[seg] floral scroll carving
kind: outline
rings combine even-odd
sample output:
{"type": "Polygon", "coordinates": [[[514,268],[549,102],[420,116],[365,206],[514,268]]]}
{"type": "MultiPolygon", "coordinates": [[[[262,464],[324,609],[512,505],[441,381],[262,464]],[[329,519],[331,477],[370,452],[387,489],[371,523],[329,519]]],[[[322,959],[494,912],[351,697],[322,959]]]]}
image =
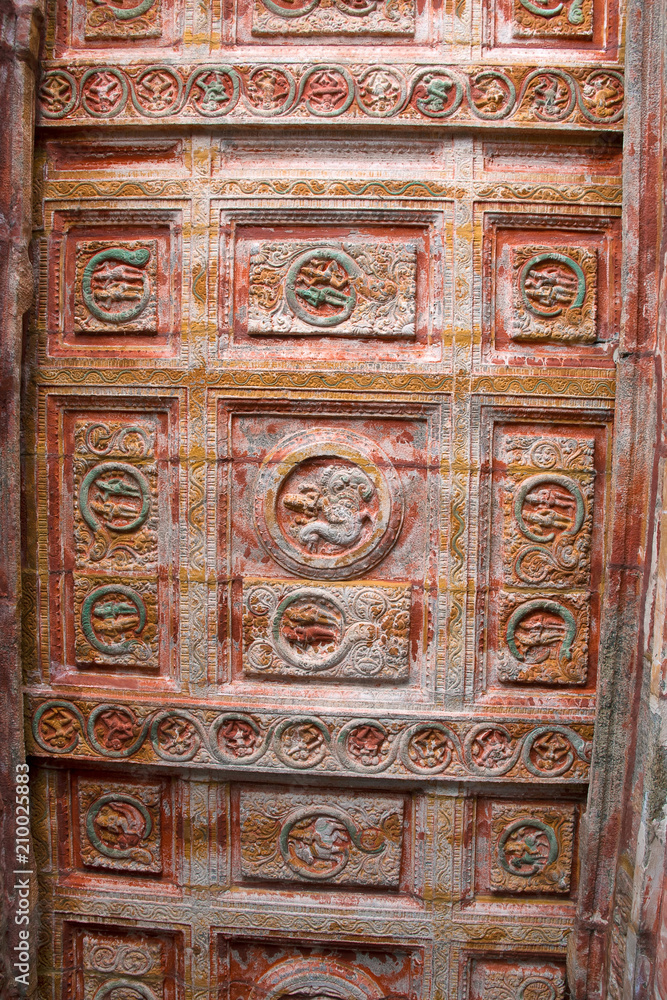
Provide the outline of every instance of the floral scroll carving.
{"type": "Polygon", "coordinates": [[[323,587],[284,585],[264,581],[244,586],[244,673],[258,676],[340,676],[359,679],[396,680],[406,679],[409,671],[410,592],[408,587],[323,587]]]}
{"type": "Polygon", "coordinates": [[[412,243],[348,244],[325,243],[318,245],[301,241],[262,243],[253,248],[250,258],[248,320],[248,333],[258,335],[319,335],[325,332],[330,336],[396,338],[414,337],[417,263],[416,245],[412,243]]]}
{"type": "Polygon", "coordinates": [[[292,880],[343,885],[363,885],[396,888],[399,882],[403,833],[403,799],[399,796],[341,794],[329,797],[304,793],[270,792],[259,790],[243,790],[241,794],[240,817],[241,868],[243,878],[292,880]]]}

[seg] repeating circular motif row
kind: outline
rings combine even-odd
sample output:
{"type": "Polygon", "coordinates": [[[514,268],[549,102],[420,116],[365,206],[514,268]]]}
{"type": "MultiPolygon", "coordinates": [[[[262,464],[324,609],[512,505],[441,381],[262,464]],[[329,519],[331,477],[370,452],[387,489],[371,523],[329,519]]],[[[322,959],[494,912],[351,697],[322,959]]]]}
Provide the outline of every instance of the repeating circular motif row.
{"type": "Polygon", "coordinates": [[[460,734],[455,727],[442,722],[427,721],[386,724],[377,719],[357,718],[339,727],[309,715],[285,717],[262,728],[254,717],[244,712],[225,712],[207,724],[185,709],[160,709],[141,721],[129,707],[111,704],[98,705],[85,718],[77,706],[65,700],[51,700],[40,705],[33,717],[33,735],[38,745],[48,753],[72,754],[84,739],[95,753],[105,757],[125,760],[140,751],[147,739],[156,755],[167,762],[191,762],[202,750],[206,759],[232,766],[254,765],[271,752],[279,764],[298,771],[336,764],[346,771],[371,774],[389,770],[430,776],[449,771],[458,777],[462,769],[472,777],[505,776],[520,762],[530,775],[552,779],[566,775],[578,760],[589,764],[591,746],[570,727],[544,723],[517,737],[507,727],[499,723],[476,723],[460,734]]]}
{"type": "Polygon", "coordinates": [[[421,68],[408,75],[396,67],[373,65],[353,72],[347,66],[319,64],[307,67],[298,79],[288,67],[267,64],[243,69],[221,64],[200,66],[188,73],[166,64],[155,64],[131,73],[114,66],[92,67],[84,71],[79,81],[65,68],[48,69],[41,78],[39,93],[43,119],[63,119],[80,111],[95,119],[112,119],[122,114],[129,103],[140,116],[158,120],[184,112],[211,119],[226,117],[241,103],[248,115],[269,118],[297,112],[324,119],[345,115],[356,101],[358,112],[372,118],[393,118],[405,112],[437,121],[468,112],[471,120],[492,121],[507,119],[521,109],[537,122],[562,122],[578,111],[584,122],[609,126],[621,120],[623,113],[623,76],[612,69],[591,69],[582,80],[559,68],[534,69],[526,73],[519,85],[502,69],[488,68],[467,73],[440,66],[421,68]]]}

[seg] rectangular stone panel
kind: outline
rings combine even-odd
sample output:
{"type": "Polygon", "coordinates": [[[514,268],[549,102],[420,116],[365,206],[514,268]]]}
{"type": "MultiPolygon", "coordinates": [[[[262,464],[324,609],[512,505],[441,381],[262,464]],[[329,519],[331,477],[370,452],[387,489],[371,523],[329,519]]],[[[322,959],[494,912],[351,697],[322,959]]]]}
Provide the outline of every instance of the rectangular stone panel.
{"type": "Polygon", "coordinates": [[[402,869],[404,850],[404,822],[408,817],[404,796],[370,792],[304,791],[248,787],[240,789],[238,830],[241,878],[247,881],[297,882],[315,889],[330,886],[354,886],[381,891],[399,889],[406,874],[402,869]]]}
{"type": "MultiPolygon", "coordinates": [[[[619,6],[609,0],[565,0],[561,3],[536,3],[529,0],[483,0],[486,42],[490,47],[536,49],[562,52],[569,50],[580,53],[582,59],[607,58],[618,44],[619,30],[619,6]]],[[[613,117],[615,108],[614,73],[603,72],[590,73],[589,91],[608,112],[608,117],[613,117]]],[[[548,80],[542,91],[544,122],[557,121],[563,107],[561,81],[555,76],[548,80]]]]}
{"type": "Polygon", "coordinates": [[[311,935],[303,933],[301,941],[276,935],[251,938],[250,936],[218,937],[218,965],[219,995],[226,1000],[244,1000],[252,990],[253,1000],[264,1000],[277,995],[299,995],[306,986],[315,983],[322,996],[338,997],[347,993],[359,1000],[377,1000],[381,997],[396,996],[411,1000],[422,1000],[427,959],[422,948],[409,948],[399,943],[386,946],[348,941],[340,934],[335,942],[311,940],[311,935]]]}
{"type": "Polygon", "coordinates": [[[479,799],[476,805],[476,830],[475,851],[476,865],[475,886],[477,895],[486,897],[547,896],[568,898],[575,888],[577,846],[576,841],[579,807],[576,803],[533,801],[517,802],[479,799]]]}
{"type": "Polygon", "coordinates": [[[181,282],[180,212],[155,210],[115,212],[90,209],[87,213],[71,210],[57,210],[53,217],[53,227],[48,244],[48,294],[47,319],[50,352],[63,355],[81,354],[115,357],[124,354],[166,355],[177,353],[177,335],[180,331],[181,282]]]}
{"type": "Polygon", "coordinates": [[[85,872],[96,875],[106,872],[121,876],[147,875],[168,878],[171,874],[173,799],[169,784],[162,780],[149,781],[96,774],[92,777],[81,775],[73,777],[71,790],[73,810],[70,829],[74,865],[85,872]]]}
{"type": "Polygon", "coordinates": [[[182,33],[182,5],[180,0],[148,0],[129,6],[113,3],[97,3],[93,0],[75,0],[74,4],[60,1],[55,8],[55,52],[66,51],[71,47],[90,51],[124,47],[131,51],[139,45],[142,50],[173,45],[182,33]]]}
{"type": "Polygon", "coordinates": [[[84,1000],[101,1000],[123,991],[130,997],[145,1000],[183,1000],[183,971],[182,938],[178,933],[133,927],[103,926],[93,920],[84,924],[66,923],[64,929],[64,953],[63,998],[80,998],[84,1000]]]}
{"type": "MultiPolygon", "coordinates": [[[[434,451],[440,438],[440,410],[364,401],[321,405],[311,400],[286,408],[282,401],[255,401],[218,405],[218,478],[219,626],[221,666],[238,677],[301,679],[309,684],[338,681],[427,684],[434,650],[426,625],[433,610],[426,589],[434,579],[438,547],[437,522],[439,479],[434,451]],[[345,630],[326,654],[326,633],[315,640],[321,650],[307,667],[295,631],[289,643],[270,632],[277,610],[278,604],[298,588],[329,595],[319,613],[327,619],[337,616],[345,630]],[[266,589],[267,614],[243,611],[251,585],[266,589]]],[[[301,612],[295,605],[288,617],[308,610],[300,600],[301,612]]],[[[263,597],[255,607],[261,613],[263,597]]]]}
{"type": "Polygon", "coordinates": [[[564,216],[483,212],[483,354],[487,360],[511,364],[535,362],[557,365],[610,364],[617,334],[620,311],[620,275],[618,264],[619,219],[592,215],[564,216]]]}
{"type": "Polygon", "coordinates": [[[82,404],[60,396],[49,400],[49,483],[50,497],[49,554],[51,615],[49,633],[52,667],[64,680],[72,669],[90,674],[101,670],[119,678],[129,671],[174,676],[178,575],[176,531],[180,505],[175,461],[177,414],[173,403],[158,408],[128,400],[122,407],[97,399],[82,404]]]}
{"type": "Polygon", "coordinates": [[[471,964],[469,989],[466,993],[466,1000],[548,1000],[565,1000],[567,987],[564,961],[559,961],[550,956],[515,955],[510,958],[492,956],[475,958],[471,964]]]}
{"type": "Polygon", "coordinates": [[[372,0],[364,4],[340,2],[331,5],[321,2],[282,3],[277,0],[254,0],[252,7],[252,34],[256,36],[304,38],[348,35],[355,36],[412,36],[415,30],[415,0],[372,0]]]}
{"type": "Polygon", "coordinates": [[[245,675],[258,677],[311,678],[319,681],[334,678],[374,683],[408,680],[410,663],[411,601],[410,587],[398,585],[371,586],[364,583],[343,585],[257,579],[243,582],[243,671],[245,675]]]}
{"type": "Polygon", "coordinates": [[[221,342],[260,356],[289,354],[301,357],[353,357],[355,352],[367,357],[369,349],[379,357],[420,357],[440,339],[439,327],[451,308],[449,286],[443,279],[442,220],[438,214],[394,213],[394,218],[377,224],[342,209],[319,214],[311,222],[299,211],[265,214],[266,225],[256,213],[251,218],[247,211],[225,212],[222,220],[219,307],[221,342]],[[440,289],[446,283],[446,296],[440,289]]]}
{"type": "Polygon", "coordinates": [[[488,421],[482,434],[484,462],[488,453],[493,468],[482,477],[481,504],[483,527],[480,589],[478,593],[478,618],[481,659],[477,685],[490,697],[521,697],[520,691],[544,689],[546,699],[575,698],[577,687],[586,698],[594,691],[599,625],[599,591],[603,558],[607,431],[589,419],[579,424],[509,419],[509,414],[488,421]]]}

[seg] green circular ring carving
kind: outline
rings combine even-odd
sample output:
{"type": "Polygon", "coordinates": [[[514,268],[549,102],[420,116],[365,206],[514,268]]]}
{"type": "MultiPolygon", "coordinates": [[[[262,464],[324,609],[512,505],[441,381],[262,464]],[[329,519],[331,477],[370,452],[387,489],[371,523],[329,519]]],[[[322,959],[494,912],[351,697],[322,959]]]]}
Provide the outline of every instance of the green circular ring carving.
{"type": "Polygon", "coordinates": [[[562,253],[549,251],[535,255],[524,264],[519,277],[519,286],[524,304],[531,313],[541,318],[554,318],[562,314],[564,308],[560,307],[555,311],[540,311],[529,298],[525,289],[525,281],[530,269],[538,264],[551,260],[560,262],[574,271],[577,279],[577,293],[575,299],[569,308],[580,308],[583,304],[586,294],[586,280],[582,268],[574,259],[562,253]]]}
{"type": "Polygon", "coordinates": [[[41,748],[49,753],[60,754],[72,753],[78,745],[85,730],[85,722],[82,714],[74,703],[63,700],[52,700],[39,705],[32,719],[32,729],[35,740],[41,748]],[[42,717],[50,708],[62,708],[70,712],[74,715],[81,732],[74,733],[69,744],[62,748],[51,746],[41,736],[39,728],[42,717]]]}
{"type": "Polygon", "coordinates": [[[559,852],[557,840],[553,828],[538,820],[525,818],[516,821],[505,828],[500,838],[497,851],[499,863],[504,870],[510,874],[521,877],[528,878],[535,874],[539,869],[523,872],[518,872],[510,868],[505,856],[504,849],[508,839],[515,832],[522,827],[533,826],[539,829],[546,835],[549,845],[549,854],[543,866],[553,863],[557,859],[559,852]]]}
{"type": "Polygon", "coordinates": [[[506,633],[507,644],[513,656],[521,662],[525,662],[524,656],[520,654],[515,641],[515,632],[518,625],[526,616],[534,611],[543,610],[556,614],[564,620],[567,630],[560,655],[564,660],[570,660],[572,656],[571,649],[576,633],[576,622],[571,612],[561,604],[555,601],[542,599],[536,599],[523,604],[514,611],[507,624],[506,633]]]}
{"type": "Polygon", "coordinates": [[[337,6],[342,12],[350,16],[359,17],[364,16],[375,11],[378,5],[378,0],[367,0],[363,7],[355,8],[351,7],[345,0],[337,0],[337,6]]]}
{"type": "Polygon", "coordinates": [[[294,313],[305,322],[318,327],[330,327],[338,325],[348,319],[356,305],[357,297],[355,288],[351,285],[351,293],[341,313],[328,316],[316,316],[306,311],[298,300],[298,293],[295,286],[300,269],[311,260],[318,257],[323,257],[334,260],[342,266],[350,278],[358,277],[360,269],[354,260],[343,251],[327,247],[319,247],[307,251],[299,256],[292,264],[287,274],[285,288],[285,293],[288,304],[294,313]]]}
{"type": "MultiPolygon", "coordinates": [[[[417,98],[415,102],[418,111],[427,117],[436,119],[449,117],[457,111],[462,103],[464,92],[463,86],[459,79],[445,69],[436,68],[421,71],[412,79],[410,90],[410,99],[413,98],[417,85],[429,74],[434,76],[438,74],[445,77],[450,86],[446,93],[447,95],[452,85],[454,89],[454,99],[451,105],[440,110],[433,110],[428,107],[428,101],[434,96],[444,103],[443,93],[435,93],[426,98],[417,98]]],[[[427,87],[432,86],[433,80],[428,84],[423,84],[427,87]]]]}
{"type": "Polygon", "coordinates": [[[516,99],[516,88],[510,77],[503,73],[497,70],[489,69],[481,72],[476,75],[472,81],[476,86],[481,81],[485,79],[497,79],[504,83],[508,90],[507,104],[502,108],[494,112],[487,112],[477,106],[473,100],[470,85],[470,80],[466,81],[470,108],[474,115],[483,120],[498,120],[506,117],[514,110],[516,99]]]}
{"type": "Polygon", "coordinates": [[[263,5],[270,11],[278,16],[288,19],[293,19],[305,16],[318,6],[320,0],[310,0],[304,5],[292,10],[287,9],[274,2],[274,0],[262,0],[263,5]]]}
{"type": "Polygon", "coordinates": [[[141,814],[146,826],[143,840],[150,835],[152,828],[152,819],[144,803],[129,794],[120,794],[108,793],[103,795],[90,806],[86,818],[86,831],[90,841],[97,851],[107,857],[114,859],[122,859],[132,857],[133,848],[119,849],[108,847],[99,837],[94,827],[94,821],[103,807],[111,802],[120,802],[130,805],[138,810],[141,814]]]}
{"type": "Polygon", "coordinates": [[[70,88],[71,94],[69,100],[64,103],[62,108],[58,111],[50,111],[45,107],[43,102],[44,98],[40,97],[41,106],[40,111],[41,116],[48,119],[62,119],[72,112],[77,102],[77,84],[73,75],[62,68],[60,69],[48,71],[40,77],[39,85],[40,89],[50,80],[59,77],[64,79],[70,88]]]}
{"type": "Polygon", "coordinates": [[[139,615],[139,622],[134,630],[137,635],[143,630],[146,622],[146,608],[140,595],[133,589],[127,586],[118,584],[100,587],[88,594],[83,603],[81,614],[81,626],[85,636],[90,645],[98,651],[108,655],[119,655],[128,651],[132,645],[130,639],[120,643],[105,644],[98,639],[93,629],[92,622],[92,609],[95,601],[109,594],[121,594],[133,603],[139,615]]]}
{"type": "MultiPolygon", "coordinates": [[[[295,867],[291,860],[289,850],[289,835],[296,824],[306,819],[320,817],[328,817],[336,820],[344,825],[355,847],[366,854],[375,855],[382,853],[386,848],[386,841],[375,848],[365,848],[362,843],[358,829],[346,812],[336,807],[326,806],[319,808],[308,806],[296,810],[289,815],[282,826],[279,837],[279,845],[282,856],[288,866],[300,874],[304,874],[301,870],[295,867]]],[[[347,864],[348,858],[346,854],[341,856],[332,871],[323,873],[309,873],[306,877],[316,880],[325,881],[337,875],[347,864]]]]}
{"type": "Polygon", "coordinates": [[[151,253],[145,248],[139,248],[133,252],[121,247],[114,247],[99,252],[89,260],[83,272],[82,291],[84,302],[89,311],[99,320],[112,323],[116,325],[133,320],[143,311],[148,303],[150,295],[150,285],[147,273],[142,272],[143,289],[141,299],[134,306],[117,313],[111,313],[102,309],[94,300],[91,282],[95,268],[106,261],[114,260],[131,266],[142,267],[148,262],[151,253]]]}
{"type": "Polygon", "coordinates": [[[243,97],[246,105],[252,113],[264,117],[276,117],[285,113],[293,106],[296,90],[296,83],[293,75],[284,67],[279,67],[269,64],[264,64],[254,68],[244,80],[244,90],[243,97]],[[282,105],[276,108],[263,108],[253,103],[248,94],[248,89],[254,78],[264,71],[271,71],[284,76],[288,86],[288,93],[282,105]]]}
{"type": "Polygon", "coordinates": [[[514,502],[514,514],[521,531],[529,540],[540,543],[554,541],[555,536],[554,532],[544,535],[535,535],[526,525],[523,518],[523,504],[528,493],[538,485],[552,483],[560,486],[572,493],[575,499],[576,506],[574,524],[565,534],[572,536],[576,535],[583,525],[585,514],[585,504],[579,485],[569,477],[549,474],[540,474],[525,480],[517,492],[514,502]]]}
{"type": "Polygon", "coordinates": [[[147,986],[138,981],[123,978],[109,981],[103,983],[95,994],[93,1000],[105,1000],[113,991],[119,989],[132,990],[143,1000],[156,1000],[155,995],[147,986]]]}
{"type": "MultiPolygon", "coordinates": [[[[577,100],[579,108],[586,119],[591,122],[597,124],[612,124],[619,121],[624,116],[624,102],[621,101],[619,109],[612,115],[605,117],[601,117],[593,114],[587,106],[581,92],[580,86],[577,92],[577,100]]],[[[604,75],[615,79],[623,89],[624,85],[623,76],[615,70],[595,70],[589,74],[583,84],[589,83],[595,76],[604,75]]]]}
{"type": "Polygon", "coordinates": [[[238,102],[240,91],[240,77],[234,68],[228,65],[217,65],[204,66],[194,71],[190,76],[187,83],[183,105],[187,105],[192,97],[192,92],[199,78],[211,73],[215,73],[227,76],[230,80],[232,85],[232,93],[226,103],[219,107],[209,110],[205,109],[193,99],[192,106],[196,112],[204,117],[211,118],[223,117],[232,111],[238,102]]]}
{"type": "Polygon", "coordinates": [[[127,79],[118,69],[108,66],[100,66],[86,71],[81,78],[80,85],[81,103],[85,111],[94,118],[113,118],[119,115],[126,105],[129,93],[127,79]],[[93,108],[88,102],[85,90],[85,85],[95,74],[103,72],[109,74],[117,80],[121,87],[121,96],[117,105],[109,110],[99,111],[93,108]]]}
{"type": "Polygon", "coordinates": [[[96,533],[102,527],[95,517],[89,506],[89,490],[99,476],[112,471],[122,472],[133,477],[140,490],[142,498],[142,509],[132,523],[121,526],[110,526],[110,530],[120,533],[129,533],[135,531],[145,522],[150,510],[150,499],[148,483],[142,473],[135,467],[125,463],[115,462],[105,462],[92,468],[85,477],[81,486],[79,498],[79,508],[82,516],[87,525],[96,533]]]}
{"type": "Polygon", "coordinates": [[[319,64],[310,68],[303,76],[300,83],[296,101],[297,106],[305,92],[309,79],[315,74],[321,72],[336,73],[343,77],[347,88],[347,95],[340,107],[327,110],[319,109],[313,106],[308,97],[304,100],[307,109],[313,116],[327,118],[336,117],[346,112],[354,100],[355,90],[354,80],[349,71],[344,66],[319,64]]]}
{"type": "Polygon", "coordinates": [[[118,8],[105,2],[105,0],[93,0],[93,2],[106,8],[117,20],[128,21],[144,15],[154,6],[156,0],[144,0],[135,7],[131,8],[118,8]]]}

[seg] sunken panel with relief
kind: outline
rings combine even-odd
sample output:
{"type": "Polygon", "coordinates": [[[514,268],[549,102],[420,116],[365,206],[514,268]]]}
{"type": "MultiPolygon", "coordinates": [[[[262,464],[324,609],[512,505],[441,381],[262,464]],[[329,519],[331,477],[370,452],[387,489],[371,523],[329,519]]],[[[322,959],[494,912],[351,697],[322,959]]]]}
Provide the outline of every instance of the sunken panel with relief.
{"type": "Polygon", "coordinates": [[[507,422],[501,419],[489,425],[488,454],[492,467],[482,480],[482,510],[487,511],[489,532],[483,540],[482,563],[487,569],[489,590],[478,595],[480,649],[485,671],[478,676],[478,683],[487,696],[542,690],[551,690],[591,692],[594,682],[598,632],[599,596],[603,550],[603,521],[606,485],[606,430],[601,426],[507,422]]]}
{"type": "Polygon", "coordinates": [[[62,999],[74,998],[85,1000],[153,1000],[183,1000],[183,951],[181,934],[134,927],[100,926],[92,922],[86,924],[66,923],[63,929],[63,941],[65,956],[62,999]]]}
{"type": "Polygon", "coordinates": [[[83,675],[97,684],[114,677],[117,685],[130,675],[174,676],[176,667],[170,633],[176,633],[177,566],[176,528],[179,506],[175,461],[176,431],[176,407],[126,404],[122,409],[98,399],[81,409],[64,397],[51,397],[47,412],[53,448],[49,460],[51,530],[49,551],[51,619],[48,635],[51,648],[51,668],[61,680],[76,684],[83,675]],[[64,480],[68,491],[62,496],[59,487],[64,480]]]}
{"type": "Polygon", "coordinates": [[[180,213],[176,211],[157,211],[112,213],[92,210],[83,214],[74,210],[55,211],[48,247],[48,292],[47,319],[50,352],[61,357],[80,354],[111,358],[122,356],[165,356],[177,353],[180,322],[181,274],[180,213]]]}
{"type": "Polygon", "coordinates": [[[55,31],[55,56],[61,55],[71,49],[94,51],[123,48],[135,52],[175,45],[182,34],[182,3],[177,0],[141,0],[127,4],[118,0],[75,0],[74,4],[59,0],[56,8],[55,31]]]}
{"type": "Polygon", "coordinates": [[[225,1000],[240,1000],[247,997],[258,1000],[280,997],[300,997],[317,989],[317,996],[340,1000],[380,1000],[389,996],[399,997],[403,1000],[421,1000],[428,958],[422,949],[406,947],[398,943],[389,946],[347,943],[344,938],[335,942],[309,942],[307,935],[300,944],[278,937],[222,937],[218,938],[218,972],[219,996],[225,1000]]]}
{"type": "Polygon", "coordinates": [[[226,355],[232,350],[255,358],[296,357],[313,361],[324,359],[435,360],[440,356],[442,329],[451,323],[451,272],[445,266],[448,213],[402,213],[378,224],[342,211],[311,214],[307,223],[303,215],[282,213],[260,225],[261,216],[239,211],[222,215],[219,318],[221,351],[226,355]]]}
{"type": "Polygon", "coordinates": [[[483,215],[483,355],[486,360],[508,364],[537,363],[558,366],[612,363],[612,353],[617,340],[620,304],[620,277],[617,252],[620,219],[590,215],[575,216],[503,214],[485,211],[483,215]]]}
{"type": "Polygon", "coordinates": [[[135,884],[138,878],[171,882],[174,878],[174,831],[175,791],[170,781],[163,778],[146,779],[95,772],[88,774],[82,772],[62,776],[59,782],[59,807],[58,824],[61,872],[73,884],[90,884],[90,879],[106,875],[115,880],[135,884]]]}
{"type": "Polygon", "coordinates": [[[561,802],[490,800],[478,799],[475,810],[475,854],[476,864],[475,887],[476,897],[487,899],[537,897],[570,898],[575,888],[577,845],[578,803],[561,802]]]}
{"type": "Polygon", "coordinates": [[[238,814],[234,824],[233,847],[240,880],[244,883],[295,883],[312,890],[345,887],[353,887],[377,892],[410,890],[415,879],[412,870],[412,846],[414,819],[414,804],[403,795],[389,793],[300,790],[257,785],[240,787],[236,792],[235,801],[238,814]]]}
{"type": "MultiPolygon", "coordinates": [[[[497,51],[497,58],[507,48],[531,50],[534,57],[536,50],[551,50],[550,54],[569,50],[581,55],[582,61],[617,59],[621,11],[613,0],[483,0],[485,42],[497,51]]],[[[612,109],[619,74],[606,68],[601,71],[591,71],[586,82],[588,99],[610,104],[610,117],[614,117],[612,109]]],[[[554,103],[559,100],[558,79],[556,75],[552,82],[554,103]]]]}
{"type": "Polygon", "coordinates": [[[440,437],[440,410],[368,403],[344,406],[303,402],[289,411],[280,401],[218,407],[220,463],[219,496],[231,498],[231,508],[218,507],[221,580],[220,634],[225,644],[226,602],[231,598],[233,676],[263,680],[341,681],[370,684],[424,684],[433,652],[422,636],[431,612],[425,601],[425,588],[434,570],[436,525],[422,516],[425,509],[436,511],[433,450],[440,437]],[[223,586],[228,573],[231,589],[223,586]]]}
{"type": "Polygon", "coordinates": [[[510,957],[491,956],[471,959],[467,970],[469,985],[465,994],[466,1000],[565,1000],[567,987],[566,980],[565,963],[546,956],[542,958],[530,955],[520,956],[514,955],[510,957]]]}

